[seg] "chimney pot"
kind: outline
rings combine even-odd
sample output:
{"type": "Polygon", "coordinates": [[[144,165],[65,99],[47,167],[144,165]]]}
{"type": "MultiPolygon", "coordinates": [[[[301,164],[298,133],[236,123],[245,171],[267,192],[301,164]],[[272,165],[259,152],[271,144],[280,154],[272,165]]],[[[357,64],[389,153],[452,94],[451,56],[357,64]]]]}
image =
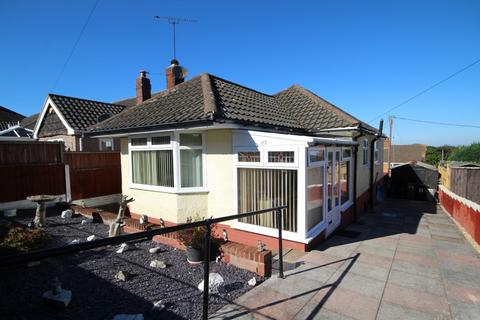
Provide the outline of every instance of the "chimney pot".
{"type": "Polygon", "coordinates": [[[178,60],[172,58],[171,63],[171,64],[166,70],[167,89],[170,90],[174,88],[177,85],[184,82],[184,79],[186,75],[187,71],[186,69],[180,66],[178,60]]]}
{"type": "Polygon", "coordinates": [[[147,71],[141,70],[139,76],[136,80],[136,105],[138,105],[147,100],[151,98],[151,86],[150,79],[147,78],[147,71]]]}

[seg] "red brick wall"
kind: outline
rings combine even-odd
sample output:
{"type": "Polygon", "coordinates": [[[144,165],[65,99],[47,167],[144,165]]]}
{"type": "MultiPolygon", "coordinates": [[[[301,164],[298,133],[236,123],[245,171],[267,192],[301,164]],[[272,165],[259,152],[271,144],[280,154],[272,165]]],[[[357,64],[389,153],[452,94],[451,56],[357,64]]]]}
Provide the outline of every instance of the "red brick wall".
{"type": "Polygon", "coordinates": [[[476,205],[469,206],[467,201],[460,201],[464,198],[457,197],[459,198],[453,197],[449,194],[441,187],[439,190],[439,197],[440,203],[448,214],[454,218],[470,235],[476,242],[478,244],[480,244],[480,214],[479,205],[475,206],[476,205]]]}

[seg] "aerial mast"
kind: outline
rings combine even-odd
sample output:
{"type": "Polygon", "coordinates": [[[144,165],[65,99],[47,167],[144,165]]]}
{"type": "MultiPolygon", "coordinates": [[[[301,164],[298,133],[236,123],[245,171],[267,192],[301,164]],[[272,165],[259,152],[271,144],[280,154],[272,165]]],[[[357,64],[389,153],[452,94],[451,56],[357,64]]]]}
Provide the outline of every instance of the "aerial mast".
{"type": "Polygon", "coordinates": [[[161,16],[154,16],[155,19],[163,20],[172,25],[173,37],[173,58],[176,59],[176,25],[179,24],[191,23],[195,23],[198,21],[197,20],[182,18],[175,17],[161,16]]]}

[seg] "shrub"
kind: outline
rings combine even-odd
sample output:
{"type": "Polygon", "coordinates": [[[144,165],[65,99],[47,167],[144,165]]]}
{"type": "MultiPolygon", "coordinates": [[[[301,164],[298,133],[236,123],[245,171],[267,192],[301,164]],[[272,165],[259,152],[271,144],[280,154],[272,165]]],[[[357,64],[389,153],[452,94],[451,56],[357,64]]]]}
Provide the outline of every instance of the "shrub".
{"type": "Polygon", "coordinates": [[[50,235],[46,231],[42,229],[26,229],[22,227],[15,226],[9,225],[3,225],[1,235],[2,233],[2,238],[0,244],[0,248],[4,250],[1,251],[26,252],[42,248],[47,244],[50,239],[50,235]]]}
{"type": "MultiPolygon", "coordinates": [[[[206,227],[202,226],[186,229],[177,232],[177,238],[183,245],[188,246],[192,246],[191,247],[199,250],[204,248],[204,242],[206,231],[206,227]]],[[[204,219],[197,214],[193,219],[187,219],[187,223],[192,221],[197,222],[201,221],[204,219]]],[[[213,237],[213,232],[211,232],[211,236],[213,237]]],[[[213,224],[212,229],[213,231],[213,224]]]]}

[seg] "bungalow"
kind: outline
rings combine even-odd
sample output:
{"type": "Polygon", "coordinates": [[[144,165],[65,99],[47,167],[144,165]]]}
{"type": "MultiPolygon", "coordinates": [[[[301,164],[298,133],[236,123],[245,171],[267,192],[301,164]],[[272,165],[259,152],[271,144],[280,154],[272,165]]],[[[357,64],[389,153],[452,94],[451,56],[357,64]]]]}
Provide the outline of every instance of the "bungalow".
{"type": "Polygon", "coordinates": [[[119,141],[109,138],[93,139],[85,135],[89,127],[123,111],[127,107],[124,105],[108,103],[53,94],[48,94],[41,111],[36,122],[33,133],[33,138],[42,141],[63,141],[66,150],[71,151],[110,151],[119,150],[119,141]]]}
{"type": "MultiPolygon", "coordinates": [[[[173,59],[167,70],[167,90],[100,123],[90,127],[89,135],[96,138],[120,140],[122,175],[122,192],[137,199],[129,205],[132,216],[147,215],[152,222],[163,220],[168,225],[183,223],[188,217],[197,215],[218,217],[229,214],[245,212],[287,204],[288,208],[283,215],[284,236],[288,247],[307,250],[339,228],[348,224],[374,204],[376,187],[383,179],[383,135],[376,129],[363,122],[299,85],[294,85],[273,95],[265,94],[207,73],[184,81],[184,69],[173,59]]],[[[254,245],[260,240],[272,247],[276,246],[276,219],[273,213],[226,223],[221,226],[228,234],[229,240],[254,245]]],[[[150,83],[144,71],[139,78],[150,89],[150,83]]]]}

